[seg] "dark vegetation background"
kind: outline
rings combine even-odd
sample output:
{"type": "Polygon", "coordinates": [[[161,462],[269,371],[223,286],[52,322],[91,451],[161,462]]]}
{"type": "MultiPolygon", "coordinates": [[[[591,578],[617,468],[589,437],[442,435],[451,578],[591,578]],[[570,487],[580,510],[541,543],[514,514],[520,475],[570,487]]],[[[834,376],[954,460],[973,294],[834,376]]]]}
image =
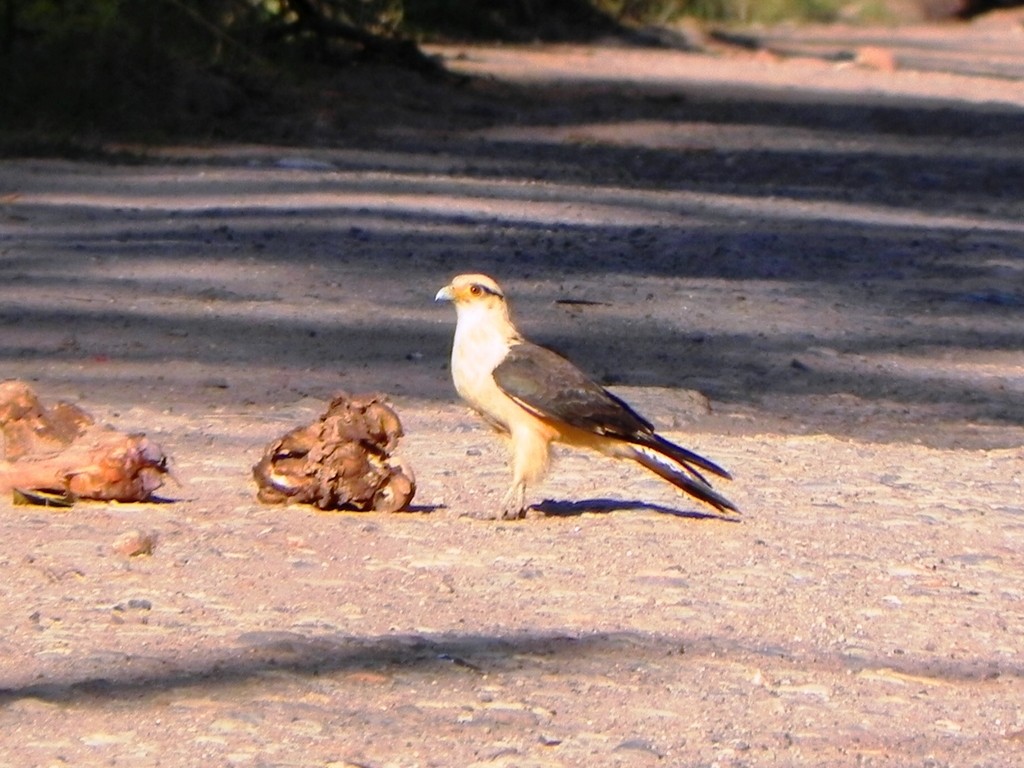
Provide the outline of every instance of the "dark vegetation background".
{"type": "Polygon", "coordinates": [[[649,32],[689,16],[711,25],[782,21],[895,21],[918,18],[965,18],[1010,0],[872,0],[854,5],[847,0],[586,0],[189,0],[0,0],[0,152],[21,153],[62,145],[85,147],[93,139],[241,138],[274,141],[306,140],[305,121],[313,120],[334,75],[361,67],[393,67],[401,72],[378,97],[386,101],[397,89],[419,88],[425,78],[444,79],[442,67],[421,51],[419,44],[428,40],[570,41],[617,40],[623,44],[687,45],[682,36],[649,32]],[[274,115],[289,115],[287,127],[270,119],[274,115]]]}

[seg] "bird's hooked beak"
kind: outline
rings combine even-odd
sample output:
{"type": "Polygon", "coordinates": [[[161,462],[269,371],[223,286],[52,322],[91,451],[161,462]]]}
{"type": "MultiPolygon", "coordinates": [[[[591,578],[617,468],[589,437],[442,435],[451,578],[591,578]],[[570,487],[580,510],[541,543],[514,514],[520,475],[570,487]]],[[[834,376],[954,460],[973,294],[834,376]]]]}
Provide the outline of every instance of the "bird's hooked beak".
{"type": "Polygon", "coordinates": [[[438,291],[435,297],[435,301],[454,301],[454,291],[452,285],[446,285],[438,291]]]}

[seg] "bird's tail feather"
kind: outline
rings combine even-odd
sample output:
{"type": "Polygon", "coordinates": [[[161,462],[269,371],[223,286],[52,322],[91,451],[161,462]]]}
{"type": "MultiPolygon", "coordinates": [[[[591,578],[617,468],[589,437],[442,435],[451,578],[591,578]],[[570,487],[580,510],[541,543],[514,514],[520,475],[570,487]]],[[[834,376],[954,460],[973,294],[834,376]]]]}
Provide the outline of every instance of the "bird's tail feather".
{"type": "Polygon", "coordinates": [[[700,474],[685,464],[680,463],[684,471],[639,448],[635,448],[633,458],[648,469],[690,495],[712,506],[722,513],[728,511],[739,513],[738,507],[725,497],[714,490],[700,474]]]}
{"type": "Polygon", "coordinates": [[[651,434],[642,444],[666,456],[681,465],[707,485],[707,480],[690,466],[692,464],[725,479],[733,479],[728,471],[711,461],[656,434],[651,434]]]}

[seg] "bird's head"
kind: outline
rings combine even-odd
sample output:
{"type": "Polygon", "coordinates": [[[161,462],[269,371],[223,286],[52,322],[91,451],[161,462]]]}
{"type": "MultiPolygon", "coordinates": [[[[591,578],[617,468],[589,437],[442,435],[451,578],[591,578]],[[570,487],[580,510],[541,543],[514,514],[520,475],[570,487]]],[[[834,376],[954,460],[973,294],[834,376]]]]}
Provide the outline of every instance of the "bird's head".
{"type": "Polygon", "coordinates": [[[505,308],[505,301],[504,294],[498,283],[488,276],[480,274],[464,274],[456,277],[450,283],[439,290],[435,297],[436,301],[450,301],[456,306],[457,312],[467,307],[476,307],[494,309],[505,308]]]}
{"type": "Polygon", "coordinates": [[[478,326],[482,324],[498,329],[505,335],[514,335],[515,331],[512,325],[504,294],[497,282],[488,276],[480,274],[464,274],[456,277],[447,285],[440,289],[434,299],[438,301],[449,301],[454,304],[459,320],[459,325],[478,326]]]}

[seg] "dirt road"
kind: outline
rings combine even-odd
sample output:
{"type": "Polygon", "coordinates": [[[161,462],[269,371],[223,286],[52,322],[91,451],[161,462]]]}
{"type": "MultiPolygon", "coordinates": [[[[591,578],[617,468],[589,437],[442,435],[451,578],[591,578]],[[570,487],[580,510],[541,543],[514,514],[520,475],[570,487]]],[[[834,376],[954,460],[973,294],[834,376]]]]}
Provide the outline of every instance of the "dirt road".
{"type": "Polygon", "coordinates": [[[1024,743],[1024,469],[1024,98],[1020,28],[979,25],[875,33],[834,30],[776,33],[767,51],[650,52],[619,48],[439,49],[453,69],[491,78],[460,88],[427,84],[382,107],[373,93],[390,82],[352,84],[315,144],[300,149],[231,144],[155,149],[125,161],[9,160],[0,165],[0,373],[30,380],[47,399],[68,398],[122,428],[144,430],[173,456],[182,481],[160,505],[81,504],[66,513],[3,505],[0,765],[497,766],[1013,766],[1024,743]],[[525,332],[573,357],[677,439],[735,472],[724,491],[745,510],[742,522],[719,521],[642,470],[574,452],[561,455],[528,520],[507,524],[475,518],[496,504],[507,482],[502,445],[454,400],[446,361],[454,317],[430,299],[452,274],[472,269],[502,279],[525,332]],[[258,505],[248,470],[271,439],[318,414],[336,389],[389,391],[408,431],[401,450],[419,476],[415,511],[403,515],[330,514],[258,505]],[[132,527],[157,534],[154,554],[129,559],[112,551],[113,539],[132,527]],[[896,69],[855,62],[866,45],[885,46],[896,69]]]}

